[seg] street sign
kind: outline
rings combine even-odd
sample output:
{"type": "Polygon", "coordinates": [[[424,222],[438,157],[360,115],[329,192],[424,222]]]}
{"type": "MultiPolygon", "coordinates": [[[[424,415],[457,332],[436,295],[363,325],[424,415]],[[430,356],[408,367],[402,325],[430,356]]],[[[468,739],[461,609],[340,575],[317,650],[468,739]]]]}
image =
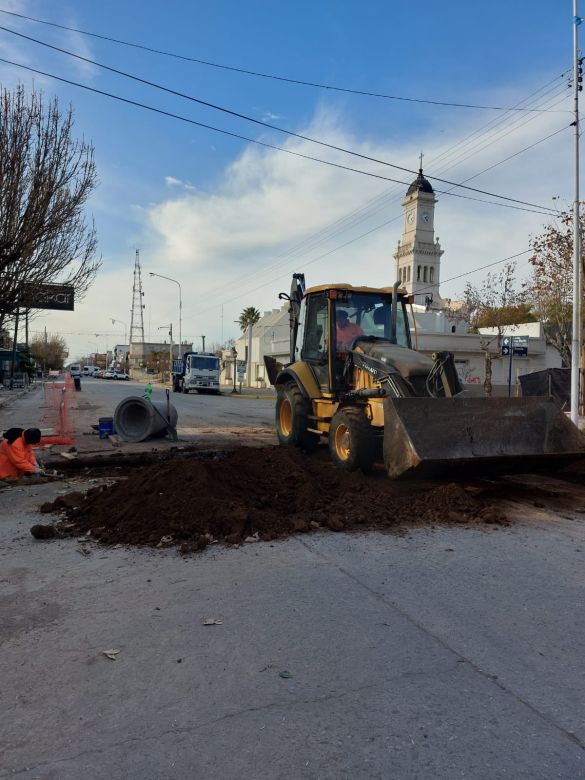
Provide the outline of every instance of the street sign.
{"type": "Polygon", "coordinates": [[[527,336],[507,336],[502,339],[501,352],[502,356],[509,356],[509,355],[526,357],[528,355],[529,337],[527,336]]]}
{"type": "Polygon", "coordinates": [[[36,284],[34,285],[26,285],[24,288],[20,306],[24,308],[32,308],[37,309],[74,311],[74,288],[68,285],[46,284],[36,284]]]}

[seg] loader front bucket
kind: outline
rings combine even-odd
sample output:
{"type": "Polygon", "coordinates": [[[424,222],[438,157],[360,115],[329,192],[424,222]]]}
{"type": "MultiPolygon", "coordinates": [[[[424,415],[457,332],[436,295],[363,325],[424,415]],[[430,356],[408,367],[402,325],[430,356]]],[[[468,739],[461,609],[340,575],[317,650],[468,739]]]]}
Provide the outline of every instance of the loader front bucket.
{"type": "Polygon", "coordinates": [[[410,476],[430,479],[449,475],[484,476],[548,469],[553,470],[585,456],[585,439],[579,430],[561,410],[552,398],[503,398],[455,397],[451,398],[387,398],[384,402],[384,464],[389,477],[410,476]]]}

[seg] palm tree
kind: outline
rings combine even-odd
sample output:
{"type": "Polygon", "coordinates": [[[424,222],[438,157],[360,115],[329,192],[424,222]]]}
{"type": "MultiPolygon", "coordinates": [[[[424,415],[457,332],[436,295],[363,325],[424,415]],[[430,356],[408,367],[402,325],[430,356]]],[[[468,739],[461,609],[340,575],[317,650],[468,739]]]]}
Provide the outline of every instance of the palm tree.
{"type": "Polygon", "coordinates": [[[240,315],[238,320],[242,333],[246,331],[249,325],[253,325],[257,323],[261,316],[259,310],[252,306],[243,309],[240,315]]]}

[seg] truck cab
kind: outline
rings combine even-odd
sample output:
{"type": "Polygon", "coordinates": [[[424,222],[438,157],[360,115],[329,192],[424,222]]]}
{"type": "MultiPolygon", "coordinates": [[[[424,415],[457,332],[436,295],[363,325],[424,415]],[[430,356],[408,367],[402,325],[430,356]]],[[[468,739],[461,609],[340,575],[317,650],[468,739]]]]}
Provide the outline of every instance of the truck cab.
{"type": "Polygon", "coordinates": [[[187,393],[193,390],[200,392],[208,392],[220,395],[220,371],[219,358],[215,353],[207,352],[185,352],[182,357],[173,362],[173,391],[187,393]]]}

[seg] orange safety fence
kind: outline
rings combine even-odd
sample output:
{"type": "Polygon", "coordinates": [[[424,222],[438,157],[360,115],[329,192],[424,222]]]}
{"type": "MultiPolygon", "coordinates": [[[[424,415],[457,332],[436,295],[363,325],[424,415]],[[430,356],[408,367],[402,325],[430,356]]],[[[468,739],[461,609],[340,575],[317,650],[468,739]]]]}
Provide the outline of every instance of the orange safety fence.
{"type": "Polygon", "coordinates": [[[45,400],[45,411],[42,421],[42,428],[48,431],[42,435],[40,446],[52,444],[59,445],[74,444],[73,427],[70,411],[71,400],[74,392],[74,383],[71,376],[67,375],[63,381],[46,382],[44,386],[45,400]]]}

